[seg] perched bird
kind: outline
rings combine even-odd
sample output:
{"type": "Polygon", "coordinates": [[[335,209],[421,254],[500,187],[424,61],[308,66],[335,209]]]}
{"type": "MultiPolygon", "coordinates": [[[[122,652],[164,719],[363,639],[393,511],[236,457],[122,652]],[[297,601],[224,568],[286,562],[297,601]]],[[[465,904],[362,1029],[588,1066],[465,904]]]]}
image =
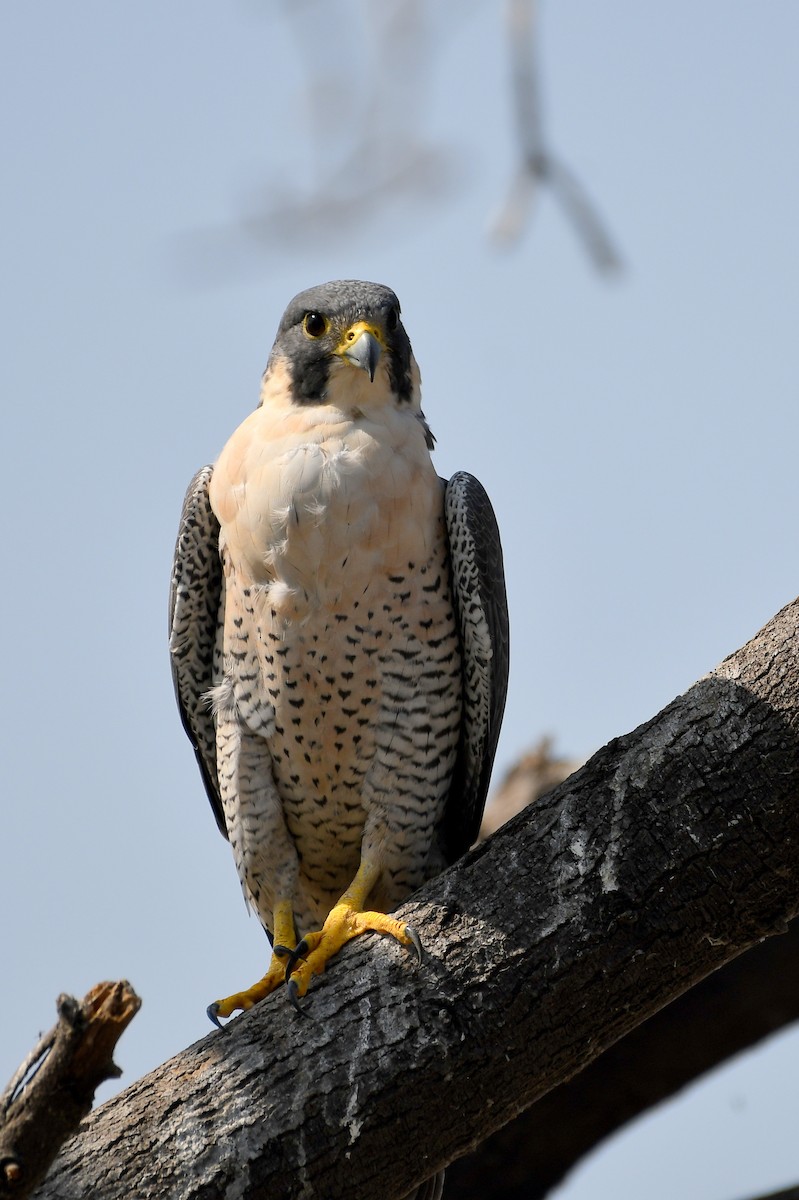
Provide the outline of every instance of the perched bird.
{"type": "Polygon", "coordinates": [[[245,897],[273,942],[271,963],[260,981],[209,1006],[213,1021],[250,1007],[285,982],[294,1005],[333,955],[356,934],[374,929],[422,952],[415,930],[386,913],[466,850],[477,836],[505,701],[508,665],[508,624],[500,542],[492,507],[479,481],[464,472],[442,481],[430,462],[433,439],[420,407],[420,377],[394,292],[373,282],[335,281],[302,292],[287,306],[262,381],[260,405],[234,432],[215,465],[200,469],[186,493],[176,548],[170,602],[170,651],[178,702],[220,830],[230,841],[245,897]]]}

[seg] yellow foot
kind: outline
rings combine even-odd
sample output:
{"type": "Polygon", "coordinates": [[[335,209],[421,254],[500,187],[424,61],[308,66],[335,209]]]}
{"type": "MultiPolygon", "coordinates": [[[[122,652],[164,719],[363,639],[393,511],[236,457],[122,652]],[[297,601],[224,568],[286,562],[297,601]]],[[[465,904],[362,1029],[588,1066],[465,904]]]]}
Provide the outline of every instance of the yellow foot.
{"type": "Polygon", "coordinates": [[[222,1029],[219,1017],[227,1017],[237,1010],[247,1010],[282,985],[285,981],[286,965],[290,958],[291,952],[289,948],[281,947],[279,953],[275,950],[268,970],[264,977],[248,989],[212,1003],[206,1010],[211,1021],[222,1029]]]}
{"type": "Polygon", "coordinates": [[[339,903],[331,910],[321,930],[304,936],[290,957],[286,971],[289,995],[294,1006],[302,1012],[297,1002],[306,992],[312,976],[323,973],[329,960],[351,939],[365,932],[374,931],[392,936],[402,944],[414,947],[420,964],[422,960],[422,947],[418,935],[412,926],[380,912],[355,910],[347,904],[339,903]]]}

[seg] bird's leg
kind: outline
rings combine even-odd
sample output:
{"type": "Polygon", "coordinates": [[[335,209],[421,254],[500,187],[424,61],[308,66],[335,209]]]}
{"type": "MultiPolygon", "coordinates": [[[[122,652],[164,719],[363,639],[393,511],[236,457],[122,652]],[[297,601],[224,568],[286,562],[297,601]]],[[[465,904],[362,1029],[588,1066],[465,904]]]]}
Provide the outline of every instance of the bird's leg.
{"type": "Polygon", "coordinates": [[[249,988],[212,1003],[207,1009],[208,1017],[219,1026],[219,1017],[228,1017],[235,1011],[248,1009],[284,983],[286,970],[286,964],[291,958],[296,942],[292,899],[282,899],[275,904],[273,915],[273,950],[270,965],[265,975],[256,983],[249,988]]]}
{"type": "Polygon", "coordinates": [[[348,941],[364,932],[374,931],[390,935],[404,945],[413,946],[421,963],[422,952],[420,940],[413,927],[381,912],[363,910],[366,900],[378,880],[381,869],[379,863],[364,857],[353,881],[328,915],[321,930],[307,934],[303,937],[290,957],[286,969],[286,975],[290,996],[293,1002],[305,995],[312,976],[323,972],[328,962],[348,941]]]}

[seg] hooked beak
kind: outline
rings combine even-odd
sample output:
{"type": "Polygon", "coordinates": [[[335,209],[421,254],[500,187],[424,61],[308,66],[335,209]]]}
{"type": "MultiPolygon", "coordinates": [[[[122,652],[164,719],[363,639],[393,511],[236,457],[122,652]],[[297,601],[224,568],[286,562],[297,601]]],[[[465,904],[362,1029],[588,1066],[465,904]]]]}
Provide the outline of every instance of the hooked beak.
{"type": "Polygon", "coordinates": [[[354,366],[366,371],[373,383],[376,370],[382,351],[382,347],[377,330],[369,326],[364,322],[359,322],[348,330],[343,343],[338,352],[341,356],[354,366]]]}

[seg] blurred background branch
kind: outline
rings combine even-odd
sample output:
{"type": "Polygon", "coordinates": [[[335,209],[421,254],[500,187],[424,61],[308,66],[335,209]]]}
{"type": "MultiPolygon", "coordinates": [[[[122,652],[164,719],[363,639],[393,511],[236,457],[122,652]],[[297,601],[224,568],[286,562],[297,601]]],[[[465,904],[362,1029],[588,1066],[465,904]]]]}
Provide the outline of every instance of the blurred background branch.
{"type": "MultiPolygon", "coordinates": [[[[270,114],[270,119],[298,121],[297,156],[290,171],[276,171],[266,143],[261,162],[267,176],[228,229],[193,234],[183,249],[196,277],[199,260],[223,276],[234,266],[238,241],[271,253],[324,244],[331,238],[368,237],[388,221],[400,235],[410,222],[424,220],[425,211],[445,206],[457,191],[469,189],[471,156],[433,133],[431,115],[442,51],[474,6],[474,1],[454,7],[445,0],[353,0],[345,6],[331,6],[320,0],[294,0],[279,7],[306,77],[301,95],[290,99],[284,112],[270,114]]],[[[622,261],[596,208],[576,175],[550,148],[544,136],[541,103],[539,6],[536,0],[507,0],[504,11],[497,6],[495,19],[504,21],[510,91],[516,130],[518,165],[507,196],[489,226],[494,242],[508,246],[517,243],[529,226],[539,189],[545,186],[570,222],[591,263],[601,274],[618,270],[622,261]]],[[[448,104],[457,109],[458,95],[451,95],[448,104]]],[[[460,129],[469,139],[476,131],[460,129]]]]}

